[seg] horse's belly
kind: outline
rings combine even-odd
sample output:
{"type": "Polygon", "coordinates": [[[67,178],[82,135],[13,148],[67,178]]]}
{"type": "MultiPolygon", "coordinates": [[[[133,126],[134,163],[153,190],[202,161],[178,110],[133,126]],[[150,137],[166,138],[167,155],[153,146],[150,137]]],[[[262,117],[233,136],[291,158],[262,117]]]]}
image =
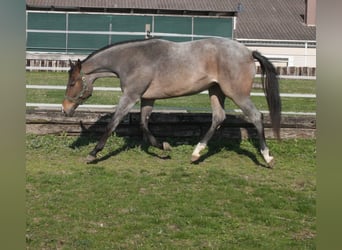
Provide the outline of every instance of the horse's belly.
{"type": "Polygon", "coordinates": [[[148,99],[162,99],[176,97],[196,94],[200,92],[209,88],[215,81],[216,80],[202,79],[204,80],[190,83],[180,82],[169,84],[154,84],[152,83],[148,89],[145,92],[142,97],[148,99]]]}
{"type": "Polygon", "coordinates": [[[195,90],[197,91],[191,90],[173,91],[174,90],[163,89],[162,91],[158,91],[154,89],[150,89],[152,90],[147,90],[143,95],[142,97],[146,99],[164,99],[169,98],[182,96],[195,94],[201,92],[201,90],[195,90]]]}

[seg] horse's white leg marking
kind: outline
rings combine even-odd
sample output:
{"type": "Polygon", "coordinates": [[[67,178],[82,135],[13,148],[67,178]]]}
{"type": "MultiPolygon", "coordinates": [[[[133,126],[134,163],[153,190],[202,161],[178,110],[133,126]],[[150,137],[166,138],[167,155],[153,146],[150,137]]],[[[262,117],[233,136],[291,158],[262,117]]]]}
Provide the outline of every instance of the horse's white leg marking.
{"type": "Polygon", "coordinates": [[[191,161],[193,162],[199,159],[200,157],[200,153],[202,150],[206,148],[206,143],[198,143],[192,154],[192,156],[191,161]]]}
{"type": "Polygon", "coordinates": [[[275,157],[270,156],[269,153],[269,149],[267,147],[263,150],[261,150],[261,154],[262,154],[264,158],[267,163],[267,164],[271,164],[274,158],[275,157]]]}

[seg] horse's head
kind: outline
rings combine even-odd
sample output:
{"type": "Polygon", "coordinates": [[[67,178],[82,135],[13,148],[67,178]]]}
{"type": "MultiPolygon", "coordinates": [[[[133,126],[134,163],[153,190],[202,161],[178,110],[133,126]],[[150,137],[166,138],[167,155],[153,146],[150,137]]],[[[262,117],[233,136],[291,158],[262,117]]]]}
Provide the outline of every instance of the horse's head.
{"type": "Polygon", "coordinates": [[[62,104],[62,109],[63,113],[67,116],[72,116],[76,108],[92,95],[93,87],[92,82],[87,80],[87,76],[83,74],[81,61],[79,59],[75,64],[70,61],[69,77],[64,100],[62,104]]]}

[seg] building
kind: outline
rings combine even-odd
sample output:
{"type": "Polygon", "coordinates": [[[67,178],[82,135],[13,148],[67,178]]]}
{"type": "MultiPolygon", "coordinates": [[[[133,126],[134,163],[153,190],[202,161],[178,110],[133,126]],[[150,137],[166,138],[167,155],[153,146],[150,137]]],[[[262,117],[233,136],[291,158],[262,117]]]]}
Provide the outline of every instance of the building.
{"type": "Polygon", "coordinates": [[[277,66],[290,67],[316,67],[315,11],[315,0],[285,0],[281,1],[267,0],[250,1],[249,0],[124,0],[26,0],[27,18],[27,58],[35,59],[66,60],[70,58],[80,58],[103,46],[125,40],[142,39],[148,36],[154,36],[175,41],[187,41],[214,36],[236,39],[252,49],[257,49],[271,59],[277,66]]]}
{"type": "Polygon", "coordinates": [[[252,49],[256,49],[272,59],[277,65],[284,66],[293,66],[316,67],[316,0],[284,0],[280,1],[268,0],[260,0],[256,1],[244,0],[240,0],[236,22],[236,27],[234,31],[234,38],[245,44],[252,49]]]}
{"type": "Polygon", "coordinates": [[[236,12],[233,3],[228,1],[183,1],[176,0],[160,1],[107,1],[97,0],[89,1],[61,0],[57,1],[45,0],[27,0],[27,51],[70,53],[89,53],[106,45],[126,40],[142,39],[150,35],[174,41],[188,41],[213,36],[232,38],[233,34],[233,23],[236,12]]]}

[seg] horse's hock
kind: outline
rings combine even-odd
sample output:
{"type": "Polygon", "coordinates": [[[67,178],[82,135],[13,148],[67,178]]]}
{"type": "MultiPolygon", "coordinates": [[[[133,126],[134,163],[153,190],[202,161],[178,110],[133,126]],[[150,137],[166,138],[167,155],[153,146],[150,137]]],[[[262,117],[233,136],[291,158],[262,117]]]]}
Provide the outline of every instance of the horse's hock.
{"type": "MultiPolygon", "coordinates": [[[[87,110],[85,111],[77,110],[73,117],[65,117],[60,110],[36,109],[30,109],[26,111],[26,133],[43,135],[48,134],[63,135],[61,134],[72,135],[102,134],[107,124],[111,117],[112,111],[104,110],[87,110]]],[[[187,138],[191,137],[198,138],[205,134],[211,124],[212,113],[189,113],[185,111],[157,111],[152,113],[149,122],[149,127],[152,133],[158,137],[176,137],[187,138]]],[[[315,138],[316,130],[316,117],[312,115],[298,116],[300,115],[283,115],[281,125],[281,139],[294,138],[315,138]]],[[[243,115],[237,114],[226,114],[226,120],[216,132],[214,136],[222,138],[236,138],[240,139],[253,138],[257,138],[257,134],[253,125],[245,121],[243,115]]],[[[133,110],[125,117],[116,130],[117,136],[142,136],[142,132],[140,128],[140,112],[133,110]]],[[[274,138],[269,117],[266,113],[264,116],[265,134],[266,138],[274,138]]]]}

